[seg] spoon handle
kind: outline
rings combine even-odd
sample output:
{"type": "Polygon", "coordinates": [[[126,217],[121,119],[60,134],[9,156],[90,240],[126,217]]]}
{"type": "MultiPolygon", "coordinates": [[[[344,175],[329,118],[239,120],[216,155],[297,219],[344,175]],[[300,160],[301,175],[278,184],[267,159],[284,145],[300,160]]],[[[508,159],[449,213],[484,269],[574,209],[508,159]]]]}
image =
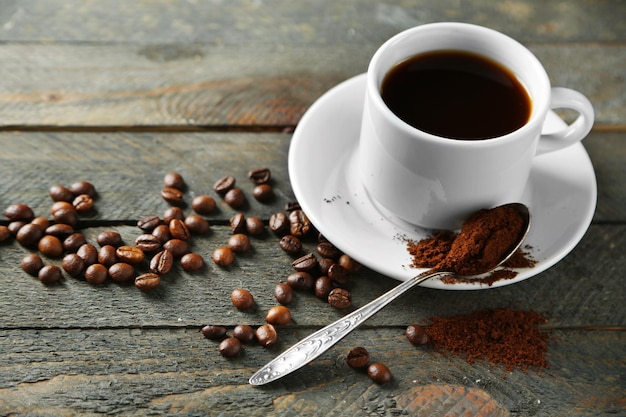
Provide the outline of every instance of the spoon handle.
{"type": "Polygon", "coordinates": [[[276,380],[300,368],[316,358],[326,351],[357,327],[388,304],[410,289],[422,282],[436,276],[450,275],[449,273],[427,270],[395,287],[369,303],[310,335],[294,345],[256,372],[249,380],[250,385],[263,385],[276,380]]]}

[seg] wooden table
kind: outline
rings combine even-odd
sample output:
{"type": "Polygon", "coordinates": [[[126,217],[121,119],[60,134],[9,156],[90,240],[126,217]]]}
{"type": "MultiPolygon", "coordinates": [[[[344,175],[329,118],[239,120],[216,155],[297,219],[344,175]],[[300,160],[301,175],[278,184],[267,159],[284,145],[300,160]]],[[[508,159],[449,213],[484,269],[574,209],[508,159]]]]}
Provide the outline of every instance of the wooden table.
{"type": "MultiPolygon", "coordinates": [[[[398,1],[137,1],[0,1],[0,208],[17,202],[30,205],[37,215],[50,217],[49,187],[87,179],[97,187],[96,210],[81,218],[79,228],[92,243],[103,230],[115,230],[129,243],[140,233],[135,224],[141,216],[163,213],[169,206],[160,196],[164,174],[178,170],[187,181],[186,201],[199,194],[211,194],[218,200],[218,212],[207,216],[213,228],[209,236],[193,238],[192,249],[208,261],[203,271],[187,274],[178,267],[164,277],[161,287],[149,293],[111,282],[98,286],[66,276],[60,285],[46,286],[24,273],[18,263],[29,251],[13,241],[0,245],[0,415],[37,415],[154,414],[275,416],[282,415],[403,415],[592,416],[626,414],[626,256],[626,104],[626,5],[621,1],[478,1],[469,3],[444,0],[398,1]],[[591,227],[572,253],[549,270],[517,284],[489,290],[466,292],[418,288],[394,303],[309,366],[273,384],[259,388],[248,385],[249,375],[297,340],[343,315],[312,295],[297,293],[292,324],[279,328],[280,344],[271,349],[248,345],[237,359],[227,360],[198,331],[204,322],[231,327],[241,323],[262,325],[265,311],[276,303],[272,289],[291,272],[291,257],[281,251],[271,233],[252,239],[253,250],[225,269],[210,261],[212,250],[225,244],[231,233],[229,220],[234,213],[212,190],[213,183],[224,174],[236,177],[248,200],[243,214],[267,219],[295,199],[288,177],[287,157],[292,131],[307,108],[331,86],[365,71],[372,53],[386,39],[407,27],[442,20],[466,21],[498,29],[522,41],[544,62],[554,84],[577,89],[592,99],[597,115],[595,127],[584,143],[594,165],[598,184],[598,203],[591,227]],[[457,315],[495,306],[538,311],[549,317],[549,371],[510,371],[484,361],[469,365],[461,358],[410,345],[403,335],[406,325],[433,316],[457,315]],[[367,348],[375,359],[388,363],[395,379],[382,387],[345,365],[345,352],[358,344],[367,348]],[[255,202],[246,172],[260,165],[271,169],[276,198],[268,205],[255,202]],[[231,306],[229,294],[236,287],[248,287],[256,297],[256,309],[242,313],[231,306]]],[[[355,306],[362,305],[398,283],[367,269],[354,276],[351,286],[355,306]]],[[[307,240],[305,249],[314,250],[315,240],[307,240]]]]}

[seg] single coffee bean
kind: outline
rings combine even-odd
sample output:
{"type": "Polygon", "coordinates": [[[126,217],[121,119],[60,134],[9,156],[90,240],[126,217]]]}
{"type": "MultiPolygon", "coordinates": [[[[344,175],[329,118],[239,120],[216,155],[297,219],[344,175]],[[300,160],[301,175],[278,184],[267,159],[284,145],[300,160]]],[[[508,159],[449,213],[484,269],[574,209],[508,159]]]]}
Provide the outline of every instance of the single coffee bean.
{"type": "Polygon", "coordinates": [[[71,202],[67,201],[55,201],[50,208],[50,214],[54,215],[55,212],[61,210],[72,210],[76,211],[76,207],[73,206],[71,202]]]}
{"type": "Polygon", "coordinates": [[[319,270],[321,275],[328,275],[329,267],[336,263],[333,259],[327,258],[322,258],[318,260],[319,266],[319,270]]]}
{"type": "Polygon", "coordinates": [[[296,255],[300,253],[302,249],[302,244],[299,238],[295,236],[289,234],[284,236],[279,240],[279,245],[282,250],[288,254],[292,255],[296,255]]]}
{"type": "Polygon", "coordinates": [[[265,226],[263,222],[259,217],[256,216],[246,217],[246,231],[249,235],[258,237],[263,234],[265,230],[265,226]]]}
{"type": "Polygon", "coordinates": [[[189,239],[190,233],[186,225],[183,220],[177,219],[172,219],[169,223],[170,236],[175,239],[185,240],[185,241],[189,239]]]}
{"type": "Polygon", "coordinates": [[[48,226],[45,230],[45,234],[55,236],[59,238],[64,238],[74,233],[74,229],[71,225],[59,223],[57,223],[48,226]]]}
{"type": "Polygon", "coordinates": [[[154,256],[152,258],[150,262],[150,272],[155,273],[162,275],[168,273],[171,269],[174,263],[174,257],[171,251],[166,249],[159,252],[154,256]]]}
{"type": "MultiPolygon", "coordinates": [[[[17,234],[21,228],[27,224],[28,224],[28,222],[20,220],[10,222],[7,226],[7,228],[12,236],[17,236],[17,234]]],[[[38,225],[37,225],[37,226],[41,227],[38,225]]]]}
{"type": "Polygon", "coordinates": [[[368,365],[370,358],[369,352],[365,348],[361,347],[356,347],[351,349],[347,355],[346,362],[351,368],[358,369],[364,368],[368,365]]]}
{"type": "Polygon", "coordinates": [[[290,225],[289,220],[286,214],[282,212],[277,212],[270,216],[268,225],[270,230],[277,236],[281,237],[288,233],[290,229],[290,225]]]}
{"type": "Polygon", "coordinates": [[[295,210],[290,213],[288,217],[290,222],[290,234],[291,234],[297,237],[302,237],[307,235],[313,229],[312,225],[310,221],[306,215],[302,210],[295,210]]]}
{"type": "Polygon", "coordinates": [[[161,249],[162,245],[160,239],[152,234],[147,234],[145,233],[138,236],[135,240],[135,245],[139,248],[145,253],[152,253],[156,252],[161,249]]]}
{"type": "Polygon", "coordinates": [[[76,254],[82,258],[85,264],[85,267],[96,263],[98,259],[98,252],[94,245],[87,243],[80,246],[77,251],[76,254]]]}
{"type": "Polygon", "coordinates": [[[360,263],[356,261],[348,255],[346,254],[342,254],[339,258],[338,263],[346,269],[351,273],[353,273],[358,272],[361,268],[362,267],[360,263]]]}
{"type": "Polygon", "coordinates": [[[262,203],[267,203],[271,201],[274,197],[274,193],[272,185],[267,184],[261,184],[256,186],[253,190],[253,197],[258,201],[262,203]]]}
{"type": "Polygon", "coordinates": [[[17,241],[24,247],[36,247],[39,241],[44,235],[44,229],[41,228],[41,226],[34,224],[26,224],[19,229],[16,236],[17,241]]]}
{"type": "Polygon", "coordinates": [[[49,194],[53,201],[59,201],[72,202],[75,196],[73,192],[69,188],[62,185],[53,185],[49,190],[49,194]]]}
{"type": "Polygon", "coordinates": [[[287,282],[294,290],[309,291],[314,288],[315,280],[312,275],[307,272],[297,272],[290,274],[287,278],[287,282]]]}
{"type": "Polygon", "coordinates": [[[75,209],[67,209],[63,208],[63,209],[56,210],[53,214],[53,218],[56,223],[60,223],[69,225],[73,227],[76,227],[78,223],[78,215],[75,209]]]}
{"type": "Polygon", "coordinates": [[[352,302],[351,292],[341,288],[335,288],[328,294],[328,303],[333,307],[337,309],[342,310],[347,308],[351,306],[352,302]]]}
{"type": "Polygon", "coordinates": [[[241,208],[245,204],[246,200],[245,195],[240,188],[234,187],[227,192],[224,196],[224,200],[231,208],[236,209],[241,208]]]}
{"type": "Polygon", "coordinates": [[[103,246],[108,245],[112,246],[116,248],[123,244],[123,240],[119,232],[111,231],[103,231],[97,236],[96,240],[98,244],[102,247],[103,246]]]}
{"type": "Polygon", "coordinates": [[[236,182],[235,178],[231,176],[225,176],[216,181],[213,187],[214,191],[219,194],[223,196],[224,195],[235,186],[236,182]]]}
{"type": "MultiPolygon", "coordinates": [[[[46,218],[42,216],[40,216],[32,219],[30,223],[39,225],[40,226],[45,230],[49,227],[50,227],[50,221],[46,218]]],[[[46,234],[49,234],[47,232],[46,230],[46,234]]]]}
{"type": "Polygon", "coordinates": [[[108,269],[104,265],[96,263],[86,268],[84,275],[85,280],[89,283],[95,285],[99,285],[105,282],[108,275],[108,269]]]}
{"type": "Polygon", "coordinates": [[[303,272],[312,272],[317,270],[319,265],[317,259],[313,253],[309,253],[299,258],[298,258],[292,262],[292,266],[296,271],[303,272]]]}
{"type": "Polygon", "coordinates": [[[390,371],[387,366],[382,363],[378,362],[373,362],[368,366],[367,371],[368,375],[375,383],[379,384],[383,384],[387,383],[392,380],[392,375],[390,371]]]}
{"type": "Polygon", "coordinates": [[[315,281],[314,290],[316,297],[328,302],[328,297],[330,293],[334,288],[332,282],[328,276],[319,276],[315,281]]]}
{"type": "Polygon", "coordinates": [[[248,172],[248,177],[253,183],[258,185],[261,184],[265,184],[269,182],[271,178],[271,172],[269,168],[257,168],[253,169],[248,172]]]}
{"type": "Polygon", "coordinates": [[[169,250],[171,252],[175,259],[181,258],[184,255],[190,252],[189,244],[186,241],[178,239],[171,239],[163,244],[163,249],[169,250]]]}
{"type": "Polygon", "coordinates": [[[131,281],[135,278],[135,270],[133,266],[127,263],[119,262],[110,266],[108,270],[108,274],[110,278],[114,281],[118,283],[123,283],[131,281]]]}
{"type": "Polygon", "coordinates": [[[82,194],[77,196],[73,199],[72,204],[79,213],[84,213],[89,211],[93,208],[94,204],[93,198],[86,194],[82,194]]]}
{"type": "Polygon", "coordinates": [[[51,235],[47,235],[42,237],[39,241],[37,246],[39,251],[44,255],[50,258],[59,258],[63,253],[63,246],[61,241],[56,237],[51,235]]]}
{"type": "Polygon", "coordinates": [[[233,290],[231,294],[231,301],[234,306],[239,310],[246,310],[252,308],[255,304],[253,295],[247,290],[242,288],[238,288],[233,290]]]}
{"type": "Polygon", "coordinates": [[[134,246],[122,245],[116,249],[116,254],[118,258],[121,262],[129,263],[134,265],[143,262],[145,258],[144,252],[138,247],[134,246]]]}
{"type": "Polygon", "coordinates": [[[171,236],[169,231],[169,227],[166,225],[162,224],[155,227],[155,228],[152,232],[153,235],[157,237],[162,244],[164,244],[171,239],[171,236]]]}
{"type": "Polygon", "coordinates": [[[85,194],[92,198],[96,198],[96,191],[95,186],[91,183],[87,181],[82,180],[73,183],[69,188],[74,195],[78,195],[85,194]]]}
{"type": "Polygon", "coordinates": [[[38,277],[39,281],[47,285],[52,284],[59,282],[62,278],[62,274],[61,270],[58,266],[54,265],[46,265],[40,269],[38,273],[38,277]]]}
{"type": "Polygon", "coordinates": [[[210,325],[206,325],[201,328],[201,332],[205,338],[213,340],[217,340],[221,339],[225,336],[227,331],[225,327],[221,326],[210,325]]]}
{"type": "Polygon", "coordinates": [[[151,233],[160,223],[161,225],[161,220],[158,216],[154,215],[149,215],[151,216],[146,216],[138,220],[137,225],[139,229],[146,233],[151,233]]]}
{"type": "Polygon", "coordinates": [[[224,267],[230,266],[234,262],[235,258],[234,252],[231,248],[227,247],[221,247],[216,249],[213,253],[212,258],[213,262],[218,265],[224,267]]]}
{"type": "Polygon", "coordinates": [[[210,223],[205,218],[198,215],[191,215],[186,217],[184,221],[190,233],[194,235],[207,235],[210,231],[210,223]]]}
{"type": "Polygon", "coordinates": [[[163,223],[167,226],[169,227],[169,224],[173,219],[184,220],[185,216],[184,211],[179,207],[173,206],[175,207],[170,207],[165,210],[163,214],[163,223]]]}
{"type": "Polygon", "coordinates": [[[161,197],[167,202],[171,204],[181,204],[183,201],[183,193],[179,190],[175,188],[171,187],[166,187],[161,190],[161,197]]]}
{"type": "Polygon", "coordinates": [[[227,246],[235,253],[243,253],[247,252],[251,249],[251,245],[249,237],[245,234],[241,233],[237,233],[230,236],[228,240],[227,246]]]}
{"type": "Polygon", "coordinates": [[[3,225],[0,225],[0,243],[7,241],[11,236],[11,233],[8,227],[3,225]]]}
{"type": "Polygon", "coordinates": [[[241,342],[247,344],[252,342],[255,338],[255,332],[253,328],[249,325],[242,324],[244,325],[237,325],[233,330],[233,337],[237,338],[241,342]]]}
{"type": "Polygon", "coordinates": [[[30,222],[34,217],[34,213],[32,209],[28,205],[24,204],[12,204],[5,209],[4,214],[9,221],[23,221],[30,222]]]}
{"type": "Polygon", "coordinates": [[[341,254],[340,250],[331,243],[327,241],[322,241],[317,245],[316,250],[319,255],[325,258],[329,258],[337,261],[341,254]]]}
{"type": "Polygon", "coordinates": [[[108,268],[112,265],[118,262],[116,252],[116,248],[111,245],[103,245],[98,252],[98,262],[108,268]]]}
{"type": "Polygon", "coordinates": [[[166,174],[164,178],[164,187],[169,187],[174,188],[182,191],[185,187],[185,182],[183,177],[180,173],[176,172],[171,172],[166,174]]]}
{"type": "Polygon", "coordinates": [[[40,270],[43,268],[44,264],[42,258],[37,254],[33,253],[27,255],[22,259],[21,264],[22,269],[27,273],[32,276],[37,277],[40,270]]]}
{"type": "Polygon", "coordinates": [[[417,345],[425,345],[429,343],[429,337],[426,330],[423,326],[415,325],[409,325],[406,329],[405,334],[407,338],[412,344],[417,345]]]}
{"type": "Polygon", "coordinates": [[[198,271],[204,267],[205,263],[204,258],[200,254],[194,253],[190,253],[183,255],[180,261],[182,269],[188,272],[194,272],[198,271]]]}
{"type": "Polygon", "coordinates": [[[216,207],[216,202],[214,198],[208,195],[198,195],[192,199],[191,206],[194,211],[199,214],[208,215],[206,214],[211,214],[215,211],[216,207]]]}
{"type": "Polygon", "coordinates": [[[63,246],[66,251],[71,253],[75,253],[82,245],[86,243],[86,239],[84,235],[79,232],[75,232],[68,236],[63,242],[63,246]]]}
{"type": "Polygon", "coordinates": [[[272,324],[267,323],[262,325],[258,327],[255,333],[258,342],[261,346],[266,347],[270,347],[276,344],[278,340],[278,334],[275,328],[272,324]]]}
{"type": "Polygon", "coordinates": [[[340,265],[336,263],[330,266],[328,270],[328,276],[331,280],[335,284],[340,286],[345,285],[350,281],[350,275],[349,271],[340,265]]]}
{"type": "Polygon", "coordinates": [[[154,273],[147,273],[140,275],[135,278],[135,286],[139,289],[143,291],[151,291],[157,288],[161,284],[161,279],[159,275],[154,273]]]}
{"type": "Polygon", "coordinates": [[[237,213],[231,217],[229,221],[230,226],[231,228],[231,232],[234,234],[245,233],[246,231],[246,224],[245,217],[243,213],[237,213]]]}
{"type": "Polygon", "coordinates": [[[266,314],[266,321],[271,324],[276,325],[284,325],[288,324],[291,320],[291,312],[289,308],[285,306],[281,305],[279,306],[275,306],[269,309],[266,314]]]}
{"type": "Polygon", "coordinates": [[[218,350],[223,357],[228,358],[233,358],[240,354],[241,348],[241,342],[236,338],[232,337],[228,337],[220,342],[218,346],[218,350]]]}
{"type": "Polygon", "coordinates": [[[72,253],[65,256],[62,261],[62,269],[68,274],[72,277],[77,278],[82,278],[85,270],[85,263],[83,259],[75,253],[72,253]]]}
{"type": "Polygon", "coordinates": [[[275,286],[274,293],[275,298],[280,304],[284,305],[288,305],[292,303],[294,298],[294,294],[293,289],[288,283],[280,283],[275,286]]]}

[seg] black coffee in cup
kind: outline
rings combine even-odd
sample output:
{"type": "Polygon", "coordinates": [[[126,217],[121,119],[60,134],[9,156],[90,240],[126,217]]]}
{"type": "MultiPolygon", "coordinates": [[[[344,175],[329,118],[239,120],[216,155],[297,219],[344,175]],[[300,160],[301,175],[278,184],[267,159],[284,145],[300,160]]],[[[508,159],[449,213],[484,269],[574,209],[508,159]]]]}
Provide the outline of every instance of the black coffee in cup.
{"type": "Polygon", "coordinates": [[[415,128],[437,136],[462,140],[478,140],[498,137],[514,131],[521,127],[529,120],[532,104],[528,92],[512,72],[499,63],[479,55],[462,51],[435,51],[417,55],[396,64],[387,74],[382,82],[381,93],[384,102],[398,117],[415,128]]]}

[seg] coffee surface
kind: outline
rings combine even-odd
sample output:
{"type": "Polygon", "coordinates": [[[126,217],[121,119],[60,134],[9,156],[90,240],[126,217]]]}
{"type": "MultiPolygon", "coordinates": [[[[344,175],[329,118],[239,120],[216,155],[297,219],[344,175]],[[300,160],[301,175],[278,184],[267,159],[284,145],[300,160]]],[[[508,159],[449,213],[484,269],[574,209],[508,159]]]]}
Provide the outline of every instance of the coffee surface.
{"type": "Polygon", "coordinates": [[[392,111],[405,122],[420,130],[442,137],[463,140],[476,140],[494,138],[513,132],[524,125],[528,121],[531,111],[531,100],[525,88],[511,71],[498,63],[482,56],[461,51],[435,51],[412,57],[397,64],[386,74],[381,87],[381,93],[383,100],[392,111]]]}

